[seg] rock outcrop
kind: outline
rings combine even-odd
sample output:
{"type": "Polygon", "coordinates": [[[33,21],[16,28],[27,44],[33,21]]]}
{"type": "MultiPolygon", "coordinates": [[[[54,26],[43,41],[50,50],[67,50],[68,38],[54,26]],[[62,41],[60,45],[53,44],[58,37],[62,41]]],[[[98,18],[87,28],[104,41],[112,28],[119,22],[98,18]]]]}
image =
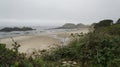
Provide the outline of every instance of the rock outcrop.
{"type": "Polygon", "coordinates": [[[24,27],[20,28],[16,27],[12,28],[10,27],[6,27],[2,29],[1,28],[0,32],[5,32],[18,31],[25,31],[36,30],[29,27],[24,27]]]}
{"type": "Polygon", "coordinates": [[[58,29],[72,29],[79,28],[83,28],[88,27],[88,26],[81,23],[80,23],[76,25],[72,23],[67,23],[65,24],[61,27],[55,28],[58,29]]]}

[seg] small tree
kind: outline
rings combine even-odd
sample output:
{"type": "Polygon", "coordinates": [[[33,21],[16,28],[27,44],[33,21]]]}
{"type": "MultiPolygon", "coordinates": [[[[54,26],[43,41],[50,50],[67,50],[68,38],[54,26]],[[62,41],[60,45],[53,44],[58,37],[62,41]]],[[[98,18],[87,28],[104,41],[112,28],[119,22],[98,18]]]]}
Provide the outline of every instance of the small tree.
{"type": "Polygon", "coordinates": [[[120,24],[120,18],[119,18],[116,23],[116,24],[120,24]]]}
{"type": "Polygon", "coordinates": [[[95,24],[94,26],[95,30],[97,28],[103,27],[110,26],[113,24],[113,20],[104,20],[100,21],[100,22],[95,24]]]}

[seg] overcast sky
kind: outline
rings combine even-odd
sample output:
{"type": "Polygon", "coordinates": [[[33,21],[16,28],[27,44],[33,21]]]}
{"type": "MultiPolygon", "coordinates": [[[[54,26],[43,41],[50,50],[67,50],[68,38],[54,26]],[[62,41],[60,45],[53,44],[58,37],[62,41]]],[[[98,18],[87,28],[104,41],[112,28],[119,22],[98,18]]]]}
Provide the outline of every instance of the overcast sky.
{"type": "Polygon", "coordinates": [[[16,25],[29,25],[46,26],[53,26],[57,25],[57,26],[61,25],[65,23],[75,23],[75,24],[79,23],[90,24],[94,22],[97,22],[104,19],[112,19],[116,21],[119,17],[120,19],[120,0],[0,0],[0,26],[3,25],[1,26],[7,25],[5,26],[16,25]]]}

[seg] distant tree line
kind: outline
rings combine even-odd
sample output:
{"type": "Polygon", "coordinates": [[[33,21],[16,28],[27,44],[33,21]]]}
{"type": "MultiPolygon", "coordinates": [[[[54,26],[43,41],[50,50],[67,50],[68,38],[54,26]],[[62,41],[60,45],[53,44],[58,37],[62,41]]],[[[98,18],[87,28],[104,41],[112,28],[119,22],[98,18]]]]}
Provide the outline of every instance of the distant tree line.
{"type": "Polygon", "coordinates": [[[113,20],[109,19],[105,19],[107,20],[103,20],[97,23],[93,23],[92,26],[94,26],[95,29],[99,28],[104,27],[110,26],[114,24],[120,24],[120,19],[117,20],[117,22],[113,23],[113,20]]]}

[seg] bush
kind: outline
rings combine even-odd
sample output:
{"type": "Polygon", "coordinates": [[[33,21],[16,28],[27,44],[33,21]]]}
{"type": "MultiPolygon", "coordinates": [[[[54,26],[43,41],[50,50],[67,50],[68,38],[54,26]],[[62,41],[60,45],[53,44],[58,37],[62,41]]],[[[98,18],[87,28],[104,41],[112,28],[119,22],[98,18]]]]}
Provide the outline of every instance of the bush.
{"type": "Polygon", "coordinates": [[[98,28],[105,27],[113,25],[113,20],[103,20],[98,23],[94,24],[94,28],[97,29],[98,28]]]}
{"type": "Polygon", "coordinates": [[[50,62],[44,61],[40,55],[37,57],[36,58],[33,54],[34,58],[33,59],[32,54],[30,57],[26,57],[26,55],[18,52],[19,44],[16,43],[16,41],[14,45],[12,46],[15,46],[11,49],[6,48],[6,45],[4,44],[0,44],[0,67],[58,67],[56,66],[60,67],[61,65],[54,62],[50,62]]]}
{"type": "MultiPolygon", "coordinates": [[[[120,39],[120,36],[115,36],[113,37],[105,35],[101,36],[93,33],[91,34],[89,34],[89,36],[85,41],[80,48],[81,49],[80,54],[81,57],[80,57],[84,67],[86,63],[88,66],[89,64],[98,65],[102,67],[111,67],[107,65],[113,64],[110,62],[113,61],[111,62],[115,61],[113,60],[120,59],[120,53],[119,55],[120,47],[120,41],[119,43],[120,39]]],[[[118,62],[117,64],[119,64],[118,62]]]]}
{"type": "Polygon", "coordinates": [[[120,24],[116,24],[114,25],[102,28],[96,29],[94,32],[98,34],[107,34],[111,36],[114,35],[112,36],[120,35],[120,24]]]}

